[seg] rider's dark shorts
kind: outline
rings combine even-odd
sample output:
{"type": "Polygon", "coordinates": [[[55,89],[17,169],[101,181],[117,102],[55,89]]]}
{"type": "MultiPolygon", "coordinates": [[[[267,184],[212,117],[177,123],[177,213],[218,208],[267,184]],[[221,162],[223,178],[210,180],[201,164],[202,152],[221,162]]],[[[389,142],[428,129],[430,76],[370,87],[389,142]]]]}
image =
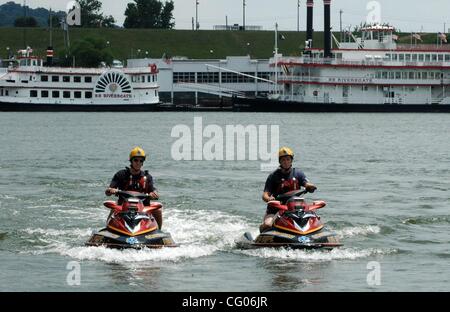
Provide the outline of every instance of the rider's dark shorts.
{"type": "Polygon", "coordinates": [[[274,208],[268,206],[266,210],[266,214],[276,214],[278,211],[278,209],[274,208]]]}

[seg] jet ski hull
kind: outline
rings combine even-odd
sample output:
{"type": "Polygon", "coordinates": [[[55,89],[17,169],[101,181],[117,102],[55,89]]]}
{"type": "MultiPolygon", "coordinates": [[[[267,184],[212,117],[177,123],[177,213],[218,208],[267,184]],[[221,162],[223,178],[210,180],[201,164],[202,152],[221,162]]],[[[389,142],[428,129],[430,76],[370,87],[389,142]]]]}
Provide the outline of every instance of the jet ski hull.
{"type": "Polygon", "coordinates": [[[107,229],[103,229],[98,232],[93,233],[89,240],[86,242],[86,246],[95,246],[97,247],[102,246],[110,248],[122,249],[129,248],[135,249],[150,248],[175,247],[178,247],[178,244],[176,244],[169,233],[165,233],[159,230],[144,234],[136,236],[127,236],[112,232],[107,229]]]}
{"type": "Polygon", "coordinates": [[[306,235],[298,235],[282,232],[275,229],[271,229],[260,234],[255,240],[249,232],[245,233],[242,239],[237,244],[238,247],[242,249],[269,248],[278,248],[301,249],[326,249],[330,250],[336,247],[342,246],[336,234],[325,229],[306,235]]]}

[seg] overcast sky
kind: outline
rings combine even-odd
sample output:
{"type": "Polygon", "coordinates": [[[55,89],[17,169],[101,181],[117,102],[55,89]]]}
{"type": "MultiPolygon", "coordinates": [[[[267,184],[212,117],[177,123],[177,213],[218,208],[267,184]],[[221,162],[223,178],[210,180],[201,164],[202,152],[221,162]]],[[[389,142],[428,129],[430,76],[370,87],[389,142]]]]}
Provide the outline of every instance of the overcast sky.
{"type": "MultiPolygon", "coordinates": [[[[389,23],[402,31],[409,32],[416,31],[433,32],[444,31],[444,25],[448,31],[450,27],[450,0],[430,0],[426,1],[410,0],[378,0],[380,10],[381,21],[389,23]]],[[[262,26],[264,30],[272,30],[277,21],[280,30],[297,30],[297,0],[246,0],[246,25],[253,25],[262,26]]],[[[243,18],[243,0],[199,0],[198,16],[201,29],[211,30],[214,25],[224,24],[228,16],[228,24],[242,24],[243,18]]],[[[340,27],[339,10],[343,10],[343,24],[344,28],[357,25],[367,20],[368,16],[378,15],[378,9],[372,4],[370,5],[371,9],[367,9],[367,4],[375,1],[359,0],[332,0],[332,27],[336,32],[340,27]]],[[[195,15],[196,0],[174,0],[175,7],[174,14],[176,29],[192,29],[192,19],[195,15]]],[[[113,15],[119,25],[122,25],[125,18],[124,13],[127,3],[135,1],[129,0],[103,0],[103,12],[108,15],[113,15]]],[[[27,5],[33,8],[40,7],[51,8],[55,10],[65,10],[67,0],[26,0],[27,5]]],[[[315,0],[314,29],[319,31],[323,29],[323,0],[315,0]]],[[[306,26],[306,0],[300,0],[300,29],[304,30],[306,26]]],[[[9,0],[0,0],[1,5],[9,0]]],[[[23,0],[16,2],[23,4],[23,0]]]]}

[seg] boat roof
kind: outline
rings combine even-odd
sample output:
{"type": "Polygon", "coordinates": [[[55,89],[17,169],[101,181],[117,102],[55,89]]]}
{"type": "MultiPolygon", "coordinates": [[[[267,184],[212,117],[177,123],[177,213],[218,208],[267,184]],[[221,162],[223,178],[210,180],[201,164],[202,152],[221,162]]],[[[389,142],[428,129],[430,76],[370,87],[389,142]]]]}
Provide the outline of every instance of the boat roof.
{"type": "Polygon", "coordinates": [[[381,31],[379,32],[386,31],[395,31],[395,28],[393,26],[377,25],[370,25],[372,26],[367,26],[362,28],[361,30],[364,31],[381,31]]]}

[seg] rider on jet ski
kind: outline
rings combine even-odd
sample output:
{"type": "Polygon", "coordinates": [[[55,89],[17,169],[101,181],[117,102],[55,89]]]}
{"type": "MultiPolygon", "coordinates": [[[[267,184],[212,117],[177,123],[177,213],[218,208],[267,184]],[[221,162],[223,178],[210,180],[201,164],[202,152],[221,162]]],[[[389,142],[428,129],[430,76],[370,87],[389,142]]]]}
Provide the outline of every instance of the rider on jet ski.
{"type": "MultiPolygon", "coordinates": [[[[140,147],[136,147],[131,150],[129,157],[130,165],[131,166],[117,172],[114,176],[110,184],[109,188],[106,189],[105,194],[109,196],[116,194],[118,190],[125,191],[132,191],[149,194],[150,199],[158,199],[159,196],[155,187],[154,186],[152,177],[147,170],[143,171],[141,169],[146,158],[145,151],[140,147]]],[[[152,212],[160,230],[162,226],[162,209],[159,209],[152,212]]],[[[149,200],[144,201],[144,205],[149,205],[149,200]]]]}
{"type": "MultiPolygon", "coordinates": [[[[292,167],[294,156],[293,151],[287,147],[282,147],[279,151],[279,159],[280,167],[269,175],[266,181],[262,199],[266,202],[273,201],[278,195],[295,190],[299,190],[302,186],[306,188],[307,191],[313,193],[317,188],[314,184],[310,183],[303,172],[301,170],[292,167]]],[[[264,217],[263,222],[260,226],[260,233],[272,227],[275,215],[278,210],[273,208],[268,207],[264,217]]]]}

